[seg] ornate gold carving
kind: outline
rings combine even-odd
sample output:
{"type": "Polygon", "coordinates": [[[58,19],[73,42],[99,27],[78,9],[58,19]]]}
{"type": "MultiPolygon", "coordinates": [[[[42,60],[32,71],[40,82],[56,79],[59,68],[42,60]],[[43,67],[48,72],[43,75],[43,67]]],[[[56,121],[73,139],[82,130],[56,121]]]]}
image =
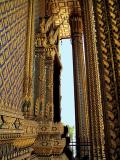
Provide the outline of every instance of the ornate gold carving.
{"type": "Polygon", "coordinates": [[[50,30],[48,38],[49,45],[55,45],[56,40],[57,42],[57,37],[59,36],[60,26],[58,26],[58,27],[55,32],[53,29],[50,30]]]}
{"type": "Polygon", "coordinates": [[[12,110],[11,107],[8,103],[4,103],[4,101],[2,100],[0,100],[0,115],[11,117],[19,118],[23,119],[23,116],[21,111],[17,109],[13,108],[15,107],[13,106],[12,110]]]}
{"type": "Polygon", "coordinates": [[[53,23],[55,19],[55,16],[50,16],[47,20],[44,18],[41,19],[40,27],[40,31],[43,35],[45,32],[45,34],[49,31],[50,27],[53,23]]]}
{"type": "Polygon", "coordinates": [[[3,121],[2,116],[0,116],[0,130],[2,127],[4,122],[3,121]]]}
{"type": "Polygon", "coordinates": [[[62,135],[64,133],[64,129],[63,124],[59,122],[60,123],[54,123],[52,126],[52,132],[55,133],[60,133],[62,135]]]}
{"type": "Polygon", "coordinates": [[[38,60],[40,64],[39,64],[41,68],[39,72],[39,87],[40,85],[39,91],[42,91],[39,93],[39,97],[37,97],[36,102],[36,107],[39,117],[38,115],[39,119],[43,120],[43,114],[46,120],[51,118],[52,120],[53,114],[53,104],[50,100],[46,100],[46,105],[45,104],[45,82],[46,80],[46,89],[49,88],[46,91],[46,94],[50,93],[51,95],[53,91],[49,92],[49,91],[51,88],[51,83],[47,83],[48,82],[50,77],[52,78],[51,80],[53,81],[52,75],[53,77],[53,72],[51,72],[53,67],[52,61],[53,61],[55,53],[55,46],[53,46],[57,39],[59,30],[57,29],[54,34],[53,30],[51,30],[49,31],[50,27],[52,24],[54,20],[54,17],[51,16],[47,21],[43,18],[41,19],[40,28],[40,33],[36,34],[35,39],[36,54],[39,56],[36,56],[36,60],[38,59],[40,60],[38,60]],[[46,70],[45,67],[45,56],[47,59],[51,58],[49,59],[53,58],[52,59],[50,66],[49,63],[50,62],[46,63],[46,70]],[[49,37],[50,38],[46,38],[46,33],[49,32],[49,37]],[[45,109],[44,110],[44,106],[46,106],[45,109]],[[45,76],[45,71],[46,73],[46,77],[45,76]],[[51,69],[48,68],[50,67],[51,69]],[[47,66],[48,64],[49,66],[47,66]],[[48,79],[47,77],[48,75],[48,79]]]}
{"type": "Polygon", "coordinates": [[[31,34],[29,33],[31,36],[31,45],[30,56],[30,60],[29,67],[30,65],[29,70],[29,80],[28,95],[30,103],[29,115],[27,116],[31,117],[34,117],[34,105],[33,90],[33,66],[34,62],[33,64],[34,58],[33,60],[34,54],[34,22],[33,24],[35,15],[34,13],[35,11],[34,10],[35,6],[34,2],[35,4],[34,0],[31,1],[32,5],[32,18],[31,16],[32,21],[31,30],[31,34]]]}
{"type": "Polygon", "coordinates": [[[88,99],[89,104],[88,113],[90,124],[89,123],[90,127],[89,134],[91,138],[90,141],[92,141],[93,145],[92,151],[93,153],[91,154],[92,158],[96,155],[100,157],[101,157],[101,159],[105,158],[105,146],[104,133],[103,108],[101,98],[101,91],[100,78],[99,69],[98,56],[97,54],[98,52],[96,48],[96,35],[94,22],[93,5],[92,1],[91,0],[89,1],[81,1],[83,7],[81,8],[83,12],[82,19],[83,17],[84,35],[85,45],[86,63],[88,90],[88,99]]]}
{"type": "Polygon", "coordinates": [[[56,53],[57,53],[55,44],[57,40],[59,33],[59,27],[54,31],[55,30],[51,29],[50,28],[54,20],[54,17],[51,16],[47,21],[43,18],[41,19],[40,28],[40,33],[37,33],[35,37],[36,56],[36,64],[38,58],[39,64],[37,64],[41,67],[39,71],[39,77],[36,78],[39,78],[39,82],[38,82],[40,87],[39,90],[40,91],[39,95],[36,100],[36,108],[39,116],[38,116],[40,121],[41,118],[41,120],[43,119],[43,115],[46,120],[53,120],[53,88],[52,90],[53,82],[53,62],[55,54],[56,53]],[[46,95],[46,105],[45,102],[45,93],[46,95]],[[48,33],[48,39],[47,37],[46,33],[47,35],[48,33]],[[45,86],[46,88],[46,93],[45,90],[45,86]],[[45,74],[46,72],[46,76],[45,78],[45,74]],[[46,60],[46,65],[45,63],[46,60]],[[45,83],[46,81],[46,85],[45,83]]]}
{"type": "Polygon", "coordinates": [[[13,146],[20,147],[24,147],[29,146],[33,144],[38,133],[38,123],[34,121],[26,120],[25,121],[21,115],[17,116],[17,114],[6,112],[5,111],[3,112],[0,111],[0,143],[4,144],[7,141],[5,140],[9,140],[15,145],[13,146]]]}
{"type": "MultiPolygon", "coordinates": [[[[50,46],[46,48],[46,59],[50,59],[53,61],[50,63],[53,63],[54,57],[56,52],[55,48],[57,47],[54,46],[50,46]]],[[[46,61],[47,61],[48,60],[46,60],[46,61]]]]}
{"type": "Polygon", "coordinates": [[[108,23],[109,23],[111,29],[110,32],[110,36],[112,40],[111,46],[113,51],[113,57],[115,70],[115,74],[117,86],[118,99],[119,105],[120,103],[120,29],[119,25],[120,21],[119,12],[119,7],[118,7],[119,5],[117,1],[115,0],[108,0],[109,15],[109,19],[110,18],[108,23]]]}
{"type": "Polygon", "coordinates": [[[27,137],[23,138],[21,137],[13,141],[13,145],[16,147],[22,148],[27,147],[33,145],[35,141],[35,137],[29,137],[25,138],[27,137]]]}
{"type": "Polygon", "coordinates": [[[30,0],[29,3],[29,7],[28,24],[27,41],[27,51],[25,57],[25,65],[24,82],[24,94],[23,105],[23,109],[25,116],[31,117],[32,116],[33,116],[34,109],[33,108],[33,84],[32,86],[33,82],[33,56],[34,46],[33,48],[34,44],[34,22],[33,24],[34,20],[34,0],[32,1],[30,0]]]}
{"type": "Polygon", "coordinates": [[[22,129],[21,126],[20,119],[16,118],[16,119],[14,123],[16,129],[22,129]]]}
{"type": "Polygon", "coordinates": [[[37,98],[35,105],[35,115],[38,116],[39,114],[39,107],[40,101],[39,103],[39,98],[37,98]]]}
{"type": "Polygon", "coordinates": [[[46,40],[46,35],[44,34],[40,35],[42,34],[37,33],[35,36],[35,47],[43,47],[41,46],[46,47],[47,39],[46,40]]]}
{"type": "Polygon", "coordinates": [[[65,139],[61,139],[61,134],[63,134],[64,130],[62,123],[55,123],[55,124],[51,122],[42,122],[39,126],[39,133],[37,138],[33,146],[33,147],[35,151],[35,153],[39,154],[40,155],[44,155],[48,156],[54,154],[61,154],[63,151],[65,144],[65,139]],[[57,134],[57,139],[56,137],[57,134]]]}
{"type": "Polygon", "coordinates": [[[59,31],[59,26],[53,35],[53,32],[55,31],[51,30],[50,31],[48,38],[46,37],[46,33],[49,32],[50,27],[54,21],[54,16],[50,16],[46,22],[46,19],[45,18],[41,18],[40,29],[40,33],[37,33],[35,37],[35,47],[45,47],[50,44],[54,44],[57,38],[59,31]]]}
{"type": "Polygon", "coordinates": [[[3,120],[3,123],[2,128],[7,129],[11,129],[9,130],[14,129],[15,129],[15,124],[14,126],[15,118],[7,116],[2,116],[3,120]]]}
{"type": "Polygon", "coordinates": [[[45,22],[45,18],[43,18],[41,19],[40,28],[40,33],[44,34],[45,32],[46,34],[45,22]]]}
{"type": "Polygon", "coordinates": [[[14,146],[21,148],[31,146],[34,142],[38,134],[38,129],[39,131],[38,124],[38,123],[34,121],[28,120],[21,120],[21,123],[23,132],[21,136],[21,137],[18,138],[14,140],[13,141],[14,146]]]}
{"type": "Polygon", "coordinates": [[[35,114],[40,121],[42,121],[44,116],[44,112],[45,100],[45,73],[46,75],[45,68],[45,48],[41,47],[37,49],[36,50],[36,55],[35,60],[36,58],[35,62],[36,60],[35,64],[36,62],[36,75],[35,79],[38,80],[34,83],[38,83],[37,84],[35,88],[37,92],[36,94],[35,105],[35,114]]]}
{"type": "Polygon", "coordinates": [[[46,100],[45,115],[45,119],[48,120],[52,120],[53,122],[53,63],[54,51],[55,53],[54,49],[48,48],[46,52],[46,100]]]}
{"type": "MultiPolygon", "coordinates": [[[[115,159],[119,159],[120,157],[120,156],[118,153],[120,150],[119,143],[120,139],[119,137],[118,130],[120,130],[119,125],[119,119],[118,112],[119,114],[118,100],[117,84],[116,82],[115,71],[114,63],[116,63],[113,55],[113,48],[112,48],[114,44],[112,41],[112,35],[110,34],[110,30],[111,26],[115,29],[113,26],[113,23],[110,25],[109,19],[109,15],[112,17],[114,14],[113,8],[115,8],[111,5],[115,2],[113,1],[107,1],[110,3],[105,3],[101,0],[95,2],[94,4],[95,12],[95,16],[97,19],[96,23],[98,27],[96,27],[97,32],[98,46],[99,50],[101,66],[103,67],[102,70],[103,77],[101,79],[102,83],[102,87],[104,87],[104,91],[102,88],[102,96],[104,107],[105,115],[104,124],[106,124],[106,127],[107,133],[105,133],[105,139],[107,144],[106,149],[107,147],[107,152],[109,152],[109,155],[105,155],[109,157],[107,158],[115,159]],[[112,8],[112,10],[107,10],[108,7],[112,8]],[[99,26],[99,30],[98,28],[99,26]]],[[[116,49],[118,47],[117,45],[116,49]]]]}
{"type": "Polygon", "coordinates": [[[66,143],[66,139],[59,139],[61,140],[56,140],[54,141],[52,153],[55,154],[59,154],[57,155],[62,154],[64,148],[66,143]]]}

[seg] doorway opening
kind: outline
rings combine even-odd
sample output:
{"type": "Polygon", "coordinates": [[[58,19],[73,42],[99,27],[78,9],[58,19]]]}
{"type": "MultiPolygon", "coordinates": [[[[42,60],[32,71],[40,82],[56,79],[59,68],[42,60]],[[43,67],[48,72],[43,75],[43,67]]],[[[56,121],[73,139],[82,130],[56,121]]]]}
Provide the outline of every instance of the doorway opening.
{"type": "MultiPolygon", "coordinates": [[[[61,96],[62,94],[61,103],[61,119],[62,123],[66,126],[68,126],[69,134],[71,143],[75,142],[76,141],[75,136],[76,135],[75,130],[75,114],[74,93],[74,89],[73,72],[73,62],[72,51],[72,47],[71,40],[69,39],[64,39],[60,41],[60,47],[61,61],[62,65],[61,78],[61,96]]],[[[74,154],[75,150],[75,148],[71,148],[74,154]]]]}

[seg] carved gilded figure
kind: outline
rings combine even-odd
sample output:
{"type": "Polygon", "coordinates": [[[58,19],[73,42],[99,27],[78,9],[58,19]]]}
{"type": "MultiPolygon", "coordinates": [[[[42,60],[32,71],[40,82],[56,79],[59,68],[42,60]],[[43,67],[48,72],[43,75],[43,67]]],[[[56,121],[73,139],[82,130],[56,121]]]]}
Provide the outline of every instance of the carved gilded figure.
{"type": "Polygon", "coordinates": [[[40,33],[44,33],[42,34],[46,33],[46,29],[45,24],[46,26],[45,22],[45,18],[42,18],[40,25],[40,33]]]}

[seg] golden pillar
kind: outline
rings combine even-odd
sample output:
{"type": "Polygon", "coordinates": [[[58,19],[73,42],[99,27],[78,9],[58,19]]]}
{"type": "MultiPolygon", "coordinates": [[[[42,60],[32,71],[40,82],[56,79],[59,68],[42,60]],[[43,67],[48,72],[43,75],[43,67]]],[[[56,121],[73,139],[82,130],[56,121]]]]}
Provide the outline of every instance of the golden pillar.
{"type": "MultiPolygon", "coordinates": [[[[107,10],[109,14],[108,13],[108,17],[109,21],[108,21],[110,28],[110,35],[112,42],[113,57],[114,63],[115,74],[116,80],[117,89],[118,101],[119,105],[120,103],[120,26],[119,28],[120,20],[120,5],[118,1],[119,0],[108,0],[108,10],[107,10]]],[[[119,116],[120,118],[120,115],[119,116]]]]}
{"type": "Polygon", "coordinates": [[[45,66],[45,55],[46,53],[45,46],[42,42],[44,41],[42,40],[46,40],[46,38],[45,34],[38,34],[36,35],[35,46],[35,80],[34,84],[35,92],[35,116],[41,121],[43,121],[44,112],[45,102],[45,88],[46,82],[45,77],[46,79],[45,75],[46,73],[45,66]]]}
{"type": "Polygon", "coordinates": [[[25,56],[25,64],[24,81],[24,91],[23,89],[24,97],[24,106],[23,110],[26,116],[30,118],[30,117],[32,118],[34,114],[33,96],[33,60],[34,44],[34,0],[29,0],[29,8],[28,23],[27,40],[26,46],[27,48],[27,52],[25,56]]]}
{"type": "Polygon", "coordinates": [[[42,120],[53,121],[53,80],[53,75],[54,69],[53,71],[54,59],[55,52],[56,47],[54,45],[55,41],[56,42],[58,35],[58,29],[55,31],[51,30],[50,26],[52,25],[53,21],[52,17],[50,17],[47,19],[43,18],[40,18],[40,29],[39,33],[36,34],[35,47],[35,53],[36,51],[35,58],[35,99],[36,103],[35,104],[35,113],[39,118],[40,120],[42,117],[42,120]],[[48,35],[48,39],[47,37],[48,35]]]}
{"type": "MultiPolygon", "coordinates": [[[[93,150],[97,150],[97,157],[99,154],[101,159],[119,159],[120,157],[119,152],[120,154],[119,140],[120,142],[118,131],[120,130],[119,123],[119,115],[120,113],[118,105],[119,101],[119,82],[118,84],[119,78],[119,50],[120,52],[119,43],[119,30],[118,24],[120,19],[118,15],[119,15],[119,4],[117,0],[108,0],[104,1],[100,0],[94,1],[95,0],[85,1],[81,0],[82,18],[83,18],[84,26],[85,43],[86,57],[87,71],[88,79],[88,83],[89,91],[88,89],[89,96],[90,118],[91,126],[92,130],[91,131],[91,137],[93,144],[93,150]]],[[[95,157],[94,151],[92,156],[95,157]]]]}
{"type": "Polygon", "coordinates": [[[83,1],[81,0],[81,6],[83,23],[84,35],[85,51],[86,69],[87,75],[88,101],[90,128],[90,141],[92,145],[91,148],[91,157],[92,159],[96,159],[96,157],[99,157],[99,159],[106,159],[105,156],[105,143],[104,136],[103,109],[101,98],[101,89],[100,78],[99,67],[98,54],[97,56],[98,51],[96,47],[96,37],[94,19],[93,8],[92,4],[92,0],[88,1],[83,1]]]}
{"type": "MultiPolygon", "coordinates": [[[[88,133],[89,127],[87,117],[88,119],[88,108],[87,103],[86,84],[86,76],[85,59],[83,49],[82,29],[82,20],[79,14],[74,13],[70,18],[71,30],[72,40],[73,56],[73,60],[74,78],[74,85],[75,103],[75,107],[76,125],[76,136],[77,144],[80,145],[81,143],[85,143],[88,141],[89,137],[88,133]]],[[[80,153],[82,157],[82,147],[78,146],[80,147],[77,148],[78,155],[78,157],[80,153]]]]}
{"type": "Polygon", "coordinates": [[[30,53],[29,61],[30,59],[29,68],[29,80],[28,95],[29,99],[31,103],[31,104],[28,115],[30,116],[28,117],[33,117],[34,115],[34,104],[33,91],[33,87],[34,89],[33,84],[33,59],[34,55],[33,57],[34,53],[34,0],[33,0],[29,3],[32,3],[32,10],[31,8],[32,12],[32,15],[31,20],[32,18],[31,31],[31,35],[30,33],[31,37],[31,41],[30,39],[31,46],[30,53]]]}
{"type": "Polygon", "coordinates": [[[101,89],[102,95],[102,99],[104,110],[104,123],[106,127],[105,137],[106,147],[106,151],[107,158],[112,160],[115,159],[120,159],[120,135],[119,137],[120,126],[119,124],[120,120],[119,115],[120,117],[119,98],[119,94],[120,96],[119,89],[119,63],[120,43],[118,39],[120,38],[119,34],[118,23],[120,22],[119,11],[119,7],[118,9],[119,4],[117,0],[108,0],[105,2],[101,0],[96,0],[98,1],[93,1],[93,6],[95,14],[95,20],[97,35],[97,42],[98,54],[100,62],[100,68],[101,76],[100,74],[102,88],[101,89]]]}
{"type": "Polygon", "coordinates": [[[45,114],[45,120],[53,121],[54,112],[53,95],[53,77],[54,67],[53,69],[54,65],[54,62],[55,48],[50,47],[46,49],[46,99],[45,114]]]}

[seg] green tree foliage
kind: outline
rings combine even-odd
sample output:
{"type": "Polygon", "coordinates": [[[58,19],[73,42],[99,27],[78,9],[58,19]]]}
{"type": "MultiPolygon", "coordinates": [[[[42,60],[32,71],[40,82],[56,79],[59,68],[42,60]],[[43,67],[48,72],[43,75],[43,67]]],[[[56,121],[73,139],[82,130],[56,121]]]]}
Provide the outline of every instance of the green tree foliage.
{"type": "Polygon", "coordinates": [[[74,126],[67,125],[68,129],[68,131],[71,141],[73,139],[74,133],[74,126]]]}

